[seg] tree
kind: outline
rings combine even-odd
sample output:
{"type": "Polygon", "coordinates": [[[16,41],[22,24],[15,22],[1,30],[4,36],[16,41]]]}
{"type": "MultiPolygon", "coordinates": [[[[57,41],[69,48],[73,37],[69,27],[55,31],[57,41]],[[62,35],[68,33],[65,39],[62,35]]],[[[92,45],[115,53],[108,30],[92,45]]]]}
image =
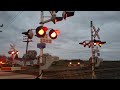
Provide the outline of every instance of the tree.
{"type": "Polygon", "coordinates": [[[26,59],[27,56],[27,60],[32,60],[36,59],[37,53],[35,50],[29,50],[27,54],[28,55],[24,54],[22,58],[25,59],[26,59]]]}
{"type": "Polygon", "coordinates": [[[1,61],[5,62],[7,58],[6,56],[2,55],[0,55],[0,61],[1,61]]]}

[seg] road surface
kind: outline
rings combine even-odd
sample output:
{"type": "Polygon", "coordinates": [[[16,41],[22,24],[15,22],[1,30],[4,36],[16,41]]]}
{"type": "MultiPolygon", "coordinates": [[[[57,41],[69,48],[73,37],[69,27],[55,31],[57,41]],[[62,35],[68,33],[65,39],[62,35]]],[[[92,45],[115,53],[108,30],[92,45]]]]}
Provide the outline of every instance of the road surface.
{"type": "Polygon", "coordinates": [[[0,79],[33,79],[37,78],[33,75],[22,74],[10,72],[6,72],[0,71],[0,79]]]}

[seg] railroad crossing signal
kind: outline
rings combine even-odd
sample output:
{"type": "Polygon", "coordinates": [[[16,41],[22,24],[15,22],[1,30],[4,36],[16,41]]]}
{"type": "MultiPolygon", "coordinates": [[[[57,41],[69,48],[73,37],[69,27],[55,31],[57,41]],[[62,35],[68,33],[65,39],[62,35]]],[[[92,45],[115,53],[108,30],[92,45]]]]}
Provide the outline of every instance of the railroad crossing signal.
{"type": "Polygon", "coordinates": [[[88,46],[90,48],[92,46],[93,42],[88,40],[86,40],[84,41],[78,44],[80,44],[84,46],[84,47],[88,46]],[[87,41],[88,41],[88,42],[87,43],[87,41]]]}
{"type": "Polygon", "coordinates": [[[101,42],[98,44],[101,48],[102,45],[106,43],[105,40],[104,42],[101,42]]]}
{"type": "Polygon", "coordinates": [[[58,35],[59,31],[60,30],[55,30],[51,29],[49,33],[49,37],[52,39],[56,39],[59,34],[58,35]]]}
{"type": "Polygon", "coordinates": [[[74,16],[74,11],[70,12],[71,11],[63,11],[62,16],[66,21],[67,16],[68,17],[74,16]]]}
{"type": "Polygon", "coordinates": [[[49,32],[49,37],[52,38],[50,39],[48,39],[48,35],[46,33],[48,29],[49,28],[42,26],[40,26],[36,28],[36,36],[39,38],[41,38],[41,42],[44,43],[51,43],[51,40],[52,39],[56,39],[57,37],[60,33],[60,31],[58,30],[51,29],[49,32]]]}
{"type": "Polygon", "coordinates": [[[100,39],[100,35],[99,37],[98,32],[100,31],[99,27],[96,31],[96,29],[93,25],[93,29],[95,33],[93,36],[95,38],[97,35],[98,39],[100,39]]]}
{"type": "Polygon", "coordinates": [[[86,41],[82,41],[84,42],[78,43],[84,46],[85,48],[87,44],[86,41]]]}
{"type": "Polygon", "coordinates": [[[31,39],[33,38],[33,31],[32,30],[28,30],[28,38],[31,39]]]}
{"type": "MultiPolygon", "coordinates": [[[[52,29],[50,30],[49,35],[51,39],[49,39],[47,38],[46,40],[45,38],[41,38],[41,37],[44,37],[46,35],[46,32],[48,29],[46,31],[42,28],[43,25],[48,22],[52,21],[53,23],[56,24],[56,22],[61,21],[63,20],[63,17],[56,17],[56,14],[58,11],[49,11],[52,17],[51,18],[45,21],[44,21],[44,15],[43,15],[43,11],[41,12],[41,21],[40,24],[42,24],[42,26],[39,27],[38,28],[36,28],[36,35],[38,38],[41,38],[40,41],[41,43],[43,43],[43,41],[46,41],[44,43],[51,43],[52,41],[51,39],[56,39],[60,32],[59,32],[59,30],[54,30],[52,29]],[[42,29],[42,30],[41,29],[42,29]]],[[[38,44],[38,47],[40,47],[40,59],[39,60],[41,62],[42,61],[42,56],[43,56],[43,48],[41,48],[41,46],[39,46],[39,45],[41,45],[41,44],[38,44]]],[[[64,19],[66,19],[66,17],[69,17],[74,15],[74,13],[72,15],[69,13],[67,14],[67,12],[65,12],[65,14],[63,16],[65,16],[64,19]]],[[[39,75],[41,75],[42,71],[40,66],[40,63],[39,63],[39,75]]],[[[45,46],[46,44],[44,45],[45,46]]],[[[39,77],[39,76],[38,76],[39,77]]]]}
{"type": "Polygon", "coordinates": [[[55,23],[63,20],[63,17],[54,17],[56,18],[51,21],[55,24],[57,24],[55,23]]]}
{"type": "Polygon", "coordinates": [[[22,32],[22,34],[24,34],[29,38],[27,39],[32,39],[33,37],[33,31],[31,30],[26,31],[28,32],[22,32]]]}
{"type": "Polygon", "coordinates": [[[13,54],[11,55],[15,54],[19,54],[19,52],[17,51],[8,51],[8,54],[13,54]]]}
{"type": "Polygon", "coordinates": [[[36,36],[39,38],[44,37],[46,35],[46,31],[49,29],[46,27],[40,26],[36,28],[36,36]]]}
{"type": "MultiPolygon", "coordinates": [[[[39,24],[44,24],[50,22],[51,21],[55,24],[57,23],[55,22],[62,21],[63,19],[67,20],[65,19],[68,17],[74,16],[75,11],[63,11],[62,16],[61,17],[57,17],[56,14],[58,11],[49,11],[51,15],[51,18],[47,20],[39,22],[41,23],[39,24]]],[[[44,17],[45,17],[45,16],[44,15],[44,17]]]]}
{"type": "Polygon", "coordinates": [[[86,40],[78,44],[80,44],[84,46],[84,47],[88,46],[89,48],[93,45],[96,46],[97,44],[100,48],[103,44],[107,43],[105,41],[97,40],[94,39],[93,41],[86,40]],[[88,42],[87,43],[87,41],[88,41],[88,42]]]}
{"type": "Polygon", "coordinates": [[[93,39],[95,40],[92,42],[94,42],[94,46],[98,45],[100,47],[107,42],[99,40],[97,40],[93,39]]]}

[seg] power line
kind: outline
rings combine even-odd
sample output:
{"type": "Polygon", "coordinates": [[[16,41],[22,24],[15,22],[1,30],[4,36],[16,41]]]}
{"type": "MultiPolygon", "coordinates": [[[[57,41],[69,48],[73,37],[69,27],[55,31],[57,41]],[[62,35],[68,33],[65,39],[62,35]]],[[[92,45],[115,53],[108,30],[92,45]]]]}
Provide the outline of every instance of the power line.
{"type": "MultiPolygon", "coordinates": [[[[9,11],[9,17],[12,17],[8,19],[10,20],[9,21],[12,19],[13,16],[14,18],[15,14],[16,13],[10,13],[9,11]]],[[[9,23],[10,22],[8,22],[8,23],[9,23]]]]}
{"type": "MultiPolygon", "coordinates": [[[[12,18],[15,14],[13,13],[9,13],[9,14],[12,18]]],[[[2,17],[3,13],[5,17],[5,13],[8,13],[4,11],[3,12],[1,15],[2,17]]],[[[10,17],[8,20],[7,18],[7,23],[8,21],[7,25],[11,19],[10,17]]]]}
{"type": "Polygon", "coordinates": [[[24,11],[19,12],[11,21],[10,24],[13,22],[14,22],[14,20],[24,11]]]}
{"type": "MultiPolygon", "coordinates": [[[[23,11],[19,11],[17,14],[17,16],[16,14],[13,18],[3,29],[7,28],[10,24],[12,24],[15,20],[23,11]]],[[[12,15],[13,15],[13,14],[12,13],[12,15]]]]}
{"type": "Polygon", "coordinates": [[[2,11],[2,13],[0,15],[4,15],[2,14],[6,13],[6,11],[2,11]]]}
{"type": "Polygon", "coordinates": [[[10,13],[8,14],[12,17],[8,19],[6,24],[4,28],[2,29],[5,29],[14,15],[16,15],[14,13],[10,13]]]}

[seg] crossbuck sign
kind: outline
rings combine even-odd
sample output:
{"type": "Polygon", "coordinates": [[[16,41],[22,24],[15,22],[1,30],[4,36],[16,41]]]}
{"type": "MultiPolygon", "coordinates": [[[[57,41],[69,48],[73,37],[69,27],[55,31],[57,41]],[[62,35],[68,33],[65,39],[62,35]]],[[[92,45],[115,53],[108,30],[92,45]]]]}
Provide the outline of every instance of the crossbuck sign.
{"type": "Polygon", "coordinates": [[[98,34],[99,30],[100,31],[99,27],[96,31],[96,29],[93,25],[93,29],[95,33],[93,36],[94,36],[94,38],[97,36],[99,40],[100,38],[98,34]]]}

